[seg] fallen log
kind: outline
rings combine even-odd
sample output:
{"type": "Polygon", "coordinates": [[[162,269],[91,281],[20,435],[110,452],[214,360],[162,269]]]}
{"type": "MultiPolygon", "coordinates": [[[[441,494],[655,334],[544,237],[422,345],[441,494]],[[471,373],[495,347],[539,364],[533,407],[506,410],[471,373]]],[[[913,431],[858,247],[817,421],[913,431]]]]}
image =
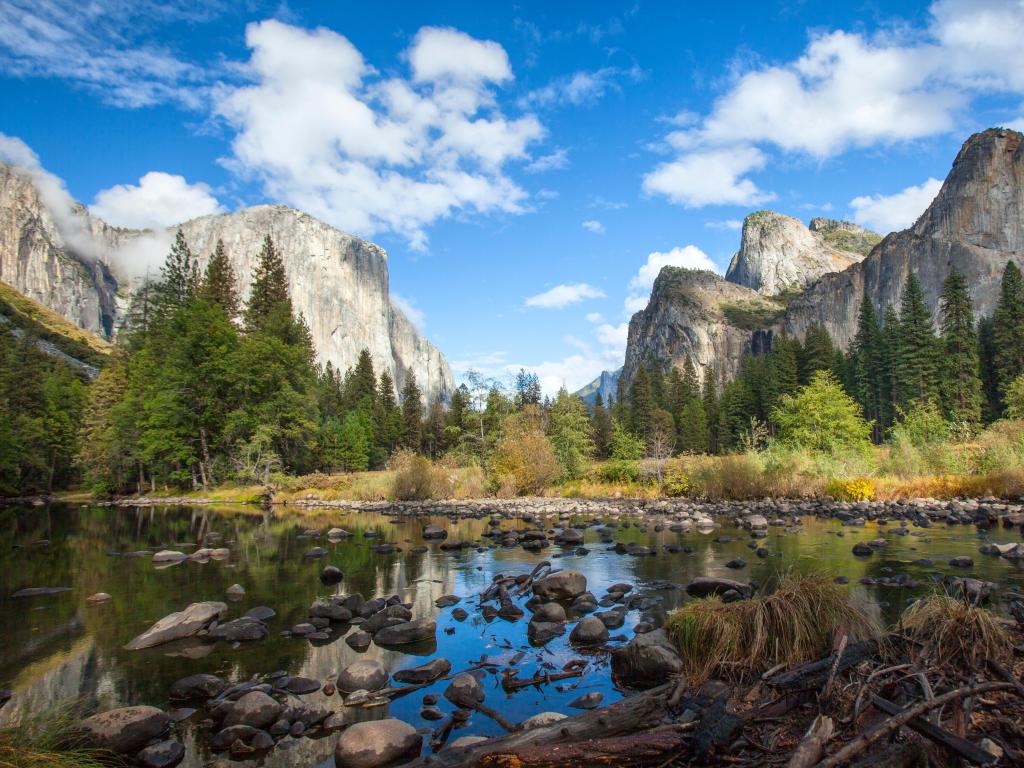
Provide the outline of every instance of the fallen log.
{"type": "Polygon", "coordinates": [[[456,749],[446,749],[436,754],[423,756],[408,764],[405,768],[421,768],[428,766],[446,768],[467,768],[478,765],[485,756],[492,754],[513,754],[529,748],[613,738],[645,731],[659,725],[665,710],[665,699],[675,684],[666,684],[637,695],[623,699],[606,707],[565,719],[551,725],[513,733],[503,737],[456,749]]]}
{"type": "Polygon", "coordinates": [[[798,689],[807,688],[820,689],[828,680],[830,674],[838,674],[866,660],[874,658],[878,647],[876,641],[866,641],[846,646],[842,654],[832,654],[822,659],[804,664],[789,671],[765,680],[767,684],[775,688],[798,689]]]}
{"type": "Polygon", "coordinates": [[[663,764],[667,759],[675,756],[686,750],[686,732],[692,729],[694,723],[664,726],[640,733],[561,745],[529,747],[512,752],[501,752],[485,755],[478,764],[483,768],[585,768],[591,766],[621,766],[625,768],[663,764]]]}
{"type": "Polygon", "coordinates": [[[880,724],[870,731],[856,738],[834,754],[818,763],[814,768],[835,768],[849,762],[877,741],[892,734],[912,720],[926,714],[935,708],[965,697],[1000,690],[1011,690],[1015,688],[1011,683],[990,682],[976,686],[965,686],[948,692],[903,711],[880,724]]]}
{"type": "MultiPolygon", "coordinates": [[[[980,764],[989,764],[996,760],[995,756],[979,747],[939,726],[920,718],[915,718],[907,722],[908,727],[932,741],[956,753],[970,762],[980,764]]],[[[898,715],[904,710],[897,704],[872,693],[871,698],[873,706],[890,715],[898,715]]]]}

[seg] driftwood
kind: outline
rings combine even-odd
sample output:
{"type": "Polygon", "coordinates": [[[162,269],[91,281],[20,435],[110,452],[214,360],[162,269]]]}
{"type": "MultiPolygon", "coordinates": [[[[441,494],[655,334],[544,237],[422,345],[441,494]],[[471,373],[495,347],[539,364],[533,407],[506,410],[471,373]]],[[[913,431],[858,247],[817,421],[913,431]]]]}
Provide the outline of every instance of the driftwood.
{"type": "Polygon", "coordinates": [[[513,733],[504,737],[457,749],[447,749],[434,755],[424,756],[408,764],[405,768],[422,768],[426,766],[439,766],[445,768],[467,768],[478,765],[488,754],[514,754],[531,748],[613,738],[648,730],[660,724],[664,712],[665,699],[673,684],[666,684],[637,695],[623,699],[606,707],[562,720],[551,725],[513,733]]]}
{"type": "MultiPolygon", "coordinates": [[[[972,743],[932,723],[920,718],[916,718],[906,722],[908,727],[932,741],[955,752],[962,757],[974,763],[987,764],[995,761],[995,756],[978,747],[972,743]]],[[[890,715],[900,715],[903,710],[899,705],[873,694],[870,699],[875,707],[890,715]]]]}
{"type": "Polygon", "coordinates": [[[694,727],[695,723],[658,727],[638,734],[597,739],[562,745],[529,747],[510,752],[493,752],[483,757],[478,764],[483,768],[585,768],[591,766],[617,766],[630,767],[658,765],[686,749],[686,732],[694,727]]]}
{"type": "Polygon", "coordinates": [[[826,716],[819,716],[812,723],[809,729],[788,762],[787,768],[809,768],[819,761],[824,751],[825,746],[833,734],[834,726],[832,719],[826,716]]]}
{"type": "Polygon", "coordinates": [[[804,664],[794,669],[768,679],[764,682],[776,688],[793,689],[813,688],[819,689],[827,682],[830,674],[838,674],[875,656],[878,646],[873,640],[847,645],[842,654],[832,654],[822,659],[804,664]]]}
{"type": "Polygon", "coordinates": [[[834,768],[849,762],[877,741],[890,735],[913,720],[926,714],[935,708],[965,697],[994,691],[1015,689],[1011,683],[990,682],[976,686],[965,686],[946,693],[905,710],[883,722],[870,731],[863,734],[847,744],[836,753],[818,763],[815,768],[834,768]]]}

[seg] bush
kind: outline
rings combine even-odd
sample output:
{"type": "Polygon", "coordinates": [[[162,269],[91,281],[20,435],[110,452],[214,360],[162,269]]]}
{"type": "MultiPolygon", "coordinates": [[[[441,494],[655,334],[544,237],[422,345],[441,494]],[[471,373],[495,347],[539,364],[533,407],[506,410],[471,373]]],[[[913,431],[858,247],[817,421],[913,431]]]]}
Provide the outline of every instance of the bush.
{"type": "Polygon", "coordinates": [[[772,420],[777,424],[781,441],[790,446],[832,454],[856,451],[867,452],[870,448],[871,425],[862,418],[860,405],[850,397],[831,373],[826,371],[818,371],[814,375],[810,384],[798,390],[795,394],[783,396],[772,413],[772,420]]]}
{"type": "Polygon", "coordinates": [[[1018,468],[1024,466],[1024,420],[1004,420],[994,423],[978,436],[977,449],[973,461],[973,470],[982,474],[1004,471],[1009,468],[1018,468]]]}
{"type": "Polygon", "coordinates": [[[531,494],[539,494],[560,477],[562,470],[551,444],[543,430],[542,422],[529,412],[525,411],[508,417],[503,426],[503,435],[495,447],[489,467],[492,486],[499,495],[505,496],[531,494]]]}
{"type": "Polygon", "coordinates": [[[825,494],[839,501],[851,502],[872,500],[875,495],[875,486],[872,478],[860,477],[848,479],[832,478],[825,487],[825,494]]]}
{"type": "Polygon", "coordinates": [[[665,496],[677,498],[689,496],[693,494],[694,488],[683,467],[677,464],[667,467],[662,485],[662,492],[665,496]]]}
{"type": "Polygon", "coordinates": [[[435,465],[427,458],[409,451],[399,451],[392,457],[392,467],[395,472],[391,492],[392,498],[405,501],[419,501],[451,498],[454,491],[454,484],[450,473],[445,468],[435,465]]]}
{"type": "Polygon", "coordinates": [[[611,483],[635,483],[639,481],[641,473],[639,461],[633,460],[612,459],[602,464],[598,469],[597,473],[600,480],[611,483]]]}
{"type": "Polygon", "coordinates": [[[766,482],[761,457],[756,453],[742,453],[713,458],[698,462],[691,472],[692,487],[695,494],[710,499],[737,500],[746,500],[765,497],[770,494],[771,490],[766,482]]]}

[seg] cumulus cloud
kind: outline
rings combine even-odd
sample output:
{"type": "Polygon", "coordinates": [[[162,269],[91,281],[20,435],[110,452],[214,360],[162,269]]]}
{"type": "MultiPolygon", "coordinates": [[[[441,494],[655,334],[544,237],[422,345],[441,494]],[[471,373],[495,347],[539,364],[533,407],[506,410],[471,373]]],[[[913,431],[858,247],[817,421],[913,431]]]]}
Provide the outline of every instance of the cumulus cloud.
{"type": "Polygon", "coordinates": [[[236,131],[227,165],[238,173],[261,180],[267,196],[294,205],[334,225],[366,236],[389,230],[407,237],[413,248],[425,248],[427,225],[458,212],[517,214],[526,210],[526,192],[505,175],[503,168],[510,161],[528,159],[527,147],[545,134],[534,114],[510,119],[497,107],[494,88],[513,78],[506,53],[498,43],[478,40],[450,28],[422,28],[404,55],[411,68],[411,78],[382,78],[348,39],[326,28],[306,29],[271,20],[248,25],[245,40],[252,53],[247,69],[251,84],[219,89],[215,99],[215,111],[236,131]]]}
{"type": "Polygon", "coordinates": [[[578,283],[576,284],[560,284],[542,293],[527,298],[524,303],[526,307],[549,308],[561,308],[590,299],[601,298],[605,296],[604,292],[586,283],[578,283]]]}
{"type": "Polygon", "coordinates": [[[655,251],[649,254],[643,264],[629,282],[629,293],[625,301],[625,311],[630,315],[645,308],[648,302],[650,292],[658,275],[664,267],[669,266],[720,272],[719,267],[699,248],[693,245],[687,245],[682,247],[675,247],[666,252],[655,251]]]}
{"type": "Polygon", "coordinates": [[[597,331],[599,341],[603,344],[614,349],[625,351],[628,335],[628,323],[622,323],[618,325],[606,324],[599,325],[597,331]]]}
{"type": "Polygon", "coordinates": [[[727,204],[747,206],[759,204],[773,199],[775,195],[760,190],[754,182],[744,176],[750,172],[762,168],[766,162],[765,154],[755,147],[747,146],[734,149],[717,149],[696,151],[682,155],[671,161],[662,164],[643,178],[643,190],[649,194],[660,194],[668,197],[671,201],[688,208],[727,204]]]}
{"type": "Polygon", "coordinates": [[[1024,93],[1024,3],[989,0],[942,0],[931,5],[927,27],[867,35],[840,30],[813,33],[802,55],[792,61],[754,68],[738,75],[705,116],[668,134],[663,141],[675,154],[674,159],[653,169],[644,179],[644,189],[688,207],[717,204],[750,205],[767,198],[749,176],[765,167],[767,149],[821,160],[848,150],[920,139],[956,130],[975,97],[988,93],[1024,93]]]}
{"type": "Polygon", "coordinates": [[[883,234],[908,228],[912,225],[934,199],[943,184],[939,179],[930,178],[920,185],[912,186],[891,195],[878,194],[867,196],[859,196],[849,202],[855,222],[883,234]]]}
{"type": "Polygon", "coordinates": [[[585,317],[588,322],[593,323],[599,323],[604,320],[604,316],[599,312],[589,312],[585,317]]]}
{"type": "Polygon", "coordinates": [[[205,215],[223,213],[225,209],[212,194],[208,185],[203,183],[189,184],[182,176],[153,171],[142,176],[137,185],[126,184],[118,185],[99,191],[89,209],[92,214],[115,226],[137,229],[147,229],[166,227],[205,215]]]}
{"type": "Polygon", "coordinates": [[[582,222],[582,227],[589,232],[596,234],[604,234],[606,230],[603,224],[597,220],[586,220],[582,222]]]}
{"type": "Polygon", "coordinates": [[[730,230],[737,231],[742,228],[742,220],[736,219],[728,219],[730,220],[709,221],[705,222],[705,227],[710,229],[723,230],[730,230]]]}

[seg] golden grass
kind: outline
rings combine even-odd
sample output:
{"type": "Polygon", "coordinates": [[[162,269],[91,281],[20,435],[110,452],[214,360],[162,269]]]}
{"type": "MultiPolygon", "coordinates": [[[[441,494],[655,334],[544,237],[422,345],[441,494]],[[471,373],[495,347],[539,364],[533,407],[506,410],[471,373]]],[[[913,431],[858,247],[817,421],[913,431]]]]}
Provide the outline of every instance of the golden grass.
{"type": "Polygon", "coordinates": [[[966,670],[976,670],[988,659],[1005,662],[1011,655],[1014,647],[1013,639],[993,612],[959,597],[938,593],[921,599],[909,606],[901,617],[901,625],[908,636],[922,645],[917,658],[927,664],[950,665],[966,670]]]}
{"type": "Polygon", "coordinates": [[[109,752],[92,747],[84,736],[75,726],[77,719],[71,709],[65,706],[49,710],[30,718],[24,718],[0,728],[0,768],[109,768],[113,765],[124,765],[122,761],[109,752]]]}
{"type": "Polygon", "coordinates": [[[879,636],[881,630],[868,615],[853,603],[847,592],[821,575],[784,574],[772,593],[726,604],[716,597],[695,600],[670,614],[666,623],[666,630],[681,652],[688,681],[700,682],[715,674],[742,679],[762,672],[778,664],[794,665],[819,658],[830,651],[839,634],[845,632],[852,642],[879,636]]]}
{"type": "Polygon", "coordinates": [[[0,281],[0,304],[4,305],[24,321],[39,326],[47,332],[59,335],[84,346],[98,354],[107,355],[112,351],[112,345],[105,340],[76,326],[54,311],[29,297],[22,295],[7,283],[0,281]]]}

